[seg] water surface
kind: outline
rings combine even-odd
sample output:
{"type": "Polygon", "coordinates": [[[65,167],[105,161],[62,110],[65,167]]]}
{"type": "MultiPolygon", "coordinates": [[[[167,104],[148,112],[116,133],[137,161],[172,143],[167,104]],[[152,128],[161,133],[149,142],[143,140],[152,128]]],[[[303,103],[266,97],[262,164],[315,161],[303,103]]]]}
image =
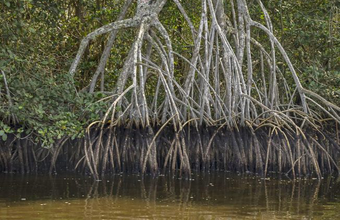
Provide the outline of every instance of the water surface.
{"type": "Polygon", "coordinates": [[[340,184],[332,177],[325,179],[320,182],[314,179],[293,181],[288,179],[264,179],[252,176],[239,176],[226,173],[215,173],[202,175],[194,175],[190,181],[180,179],[169,176],[162,176],[155,179],[147,176],[144,179],[137,175],[117,175],[104,178],[97,182],[90,177],[67,175],[58,175],[54,176],[34,175],[25,176],[17,175],[0,175],[0,219],[340,219],[340,184]]]}

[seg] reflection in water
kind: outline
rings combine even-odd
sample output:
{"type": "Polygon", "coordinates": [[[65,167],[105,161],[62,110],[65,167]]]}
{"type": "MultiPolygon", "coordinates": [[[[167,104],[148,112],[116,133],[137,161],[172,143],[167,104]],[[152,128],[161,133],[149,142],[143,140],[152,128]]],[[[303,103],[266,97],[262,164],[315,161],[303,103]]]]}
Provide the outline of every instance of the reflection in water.
{"type": "Polygon", "coordinates": [[[89,177],[57,176],[48,177],[44,176],[12,176],[8,175],[0,176],[0,219],[115,219],[123,218],[158,219],[171,218],[198,219],[280,219],[285,218],[304,219],[336,219],[340,218],[338,211],[340,207],[340,201],[337,196],[340,192],[340,185],[331,177],[320,182],[313,180],[302,180],[296,181],[284,180],[262,179],[250,176],[234,176],[227,173],[216,173],[204,175],[195,175],[191,181],[187,181],[167,176],[157,178],[134,176],[116,176],[96,181],[89,177]]]}

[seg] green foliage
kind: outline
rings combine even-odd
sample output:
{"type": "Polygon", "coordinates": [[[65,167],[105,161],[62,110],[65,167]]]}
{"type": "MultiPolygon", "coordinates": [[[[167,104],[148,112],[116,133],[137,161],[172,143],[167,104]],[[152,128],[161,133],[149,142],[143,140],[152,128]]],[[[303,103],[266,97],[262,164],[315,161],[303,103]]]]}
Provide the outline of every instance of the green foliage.
{"type": "Polygon", "coordinates": [[[33,141],[39,142],[45,147],[49,147],[56,140],[64,136],[75,138],[83,135],[84,128],[92,122],[98,120],[107,107],[105,102],[96,102],[105,95],[101,94],[88,94],[75,92],[88,84],[101,53],[101,43],[94,42],[90,47],[92,55],[85,56],[81,71],[77,76],[76,83],[68,77],[67,71],[81,39],[95,28],[116,19],[122,2],[113,2],[103,5],[102,1],[79,1],[69,0],[65,1],[47,0],[22,0],[16,1],[6,0],[0,3],[1,24],[0,29],[0,67],[6,74],[11,94],[13,105],[9,106],[9,101],[5,93],[2,75],[0,73],[0,132],[2,140],[6,140],[9,134],[14,134],[18,136],[25,136],[34,137],[33,141]]]}
{"type": "Polygon", "coordinates": [[[0,121],[0,136],[2,140],[2,141],[6,141],[8,136],[8,134],[14,133],[13,132],[13,130],[7,125],[0,121]]]}
{"type": "Polygon", "coordinates": [[[19,136],[23,136],[31,134],[35,137],[34,141],[41,142],[43,146],[48,147],[56,140],[65,136],[74,138],[82,136],[84,128],[90,123],[100,119],[101,111],[107,109],[106,103],[100,102],[96,102],[103,94],[96,94],[92,95],[85,93],[76,93],[71,81],[67,78],[67,74],[63,74],[56,78],[41,76],[37,78],[20,79],[19,77],[14,77],[10,78],[10,87],[12,92],[13,102],[13,106],[1,109],[0,113],[2,120],[9,117],[14,116],[16,120],[16,124],[11,124],[7,125],[1,122],[0,131],[3,131],[2,139],[6,139],[6,134],[13,133],[19,136]],[[26,134],[22,134],[24,130],[26,134]]]}
{"type": "Polygon", "coordinates": [[[276,31],[276,34],[287,51],[295,67],[298,71],[303,86],[318,93],[327,99],[339,105],[340,105],[339,91],[340,79],[340,33],[339,29],[340,25],[340,5],[339,1],[331,0],[293,1],[263,1],[268,9],[276,31]]]}
{"type": "Polygon", "coordinates": [[[304,80],[303,82],[306,88],[317,93],[323,97],[325,97],[330,101],[334,103],[338,103],[339,105],[340,97],[340,71],[336,71],[334,70],[330,71],[326,71],[322,68],[320,68],[313,66],[309,66],[311,67],[307,67],[301,76],[304,80]]]}

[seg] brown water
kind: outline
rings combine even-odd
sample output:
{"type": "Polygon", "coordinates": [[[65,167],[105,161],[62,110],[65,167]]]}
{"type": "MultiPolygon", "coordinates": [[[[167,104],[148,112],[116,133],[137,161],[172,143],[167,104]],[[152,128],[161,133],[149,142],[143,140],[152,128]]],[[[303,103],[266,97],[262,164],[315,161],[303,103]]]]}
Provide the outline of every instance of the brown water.
{"type": "Polygon", "coordinates": [[[335,178],[328,178],[321,181],[313,180],[306,180],[292,181],[288,179],[277,180],[256,178],[251,176],[237,176],[226,173],[214,173],[214,174],[194,176],[192,180],[188,181],[164,176],[154,179],[147,177],[143,179],[137,175],[109,177],[96,182],[91,177],[71,176],[38,176],[0,175],[0,219],[340,219],[340,185],[335,178]]]}

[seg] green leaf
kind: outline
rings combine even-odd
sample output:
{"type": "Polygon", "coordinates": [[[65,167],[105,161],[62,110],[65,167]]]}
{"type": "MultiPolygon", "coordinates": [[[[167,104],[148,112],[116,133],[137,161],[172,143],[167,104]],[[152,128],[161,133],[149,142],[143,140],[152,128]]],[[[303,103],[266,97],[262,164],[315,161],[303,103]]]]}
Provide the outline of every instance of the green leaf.
{"type": "Polygon", "coordinates": [[[0,130],[0,136],[3,136],[5,133],[3,130],[0,130]]]}
{"type": "Polygon", "coordinates": [[[10,2],[6,2],[8,1],[4,2],[7,7],[10,7],[10,2]]]}
{"type": "MultiPolygon", "coordinates": [[[[6,67],[5,66],[6,62],[4,61],[6,60],[0,60],[0,68],[6,67]]],[[[1,76],[2,76],[2,75],[1,74],[1,76]]]]}
{"type": "Polygon", "coordinates": [[[7,140],[7,135],[5,134],[2,135],[2,140],[5,141],[7,140]]]}
{"type": "Polygon", "coordinates": [[[77,134],[73,134],[71,138],[71,140],[74,140],[77,136],[77,134]]]}
{"type": "Polygon", "coordinates": [[[30,27],[27,29],[32,33],[36,33],[36,30],[34,28],[30,27]]]}

